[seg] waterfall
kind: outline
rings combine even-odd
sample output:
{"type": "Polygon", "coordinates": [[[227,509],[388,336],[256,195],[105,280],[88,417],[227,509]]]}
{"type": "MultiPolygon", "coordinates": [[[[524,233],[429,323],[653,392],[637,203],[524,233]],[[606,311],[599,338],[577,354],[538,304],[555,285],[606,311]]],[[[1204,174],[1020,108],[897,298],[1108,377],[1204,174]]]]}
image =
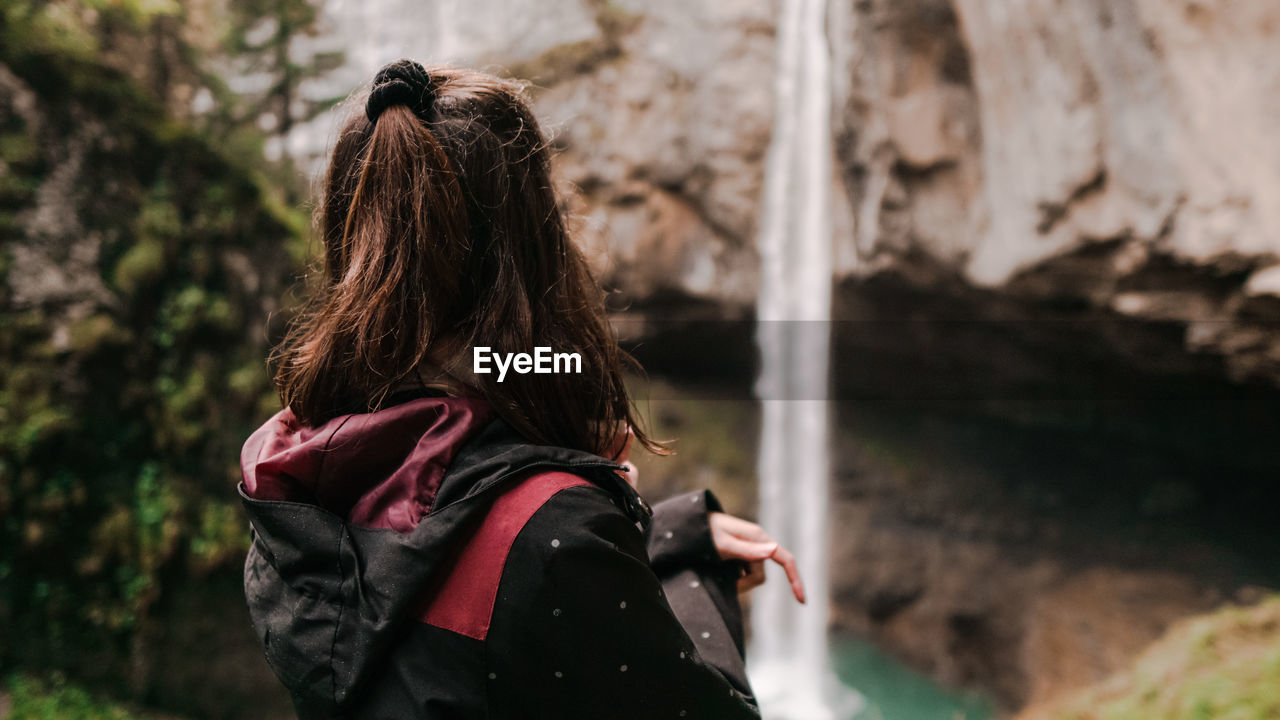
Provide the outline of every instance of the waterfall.
{"type": "MultiPolygon", "coordinates": [[[[767,161],[763,219],[759,243],[761,262],[757,338],[764,362],[757,388],[763,415],[759,462],[762,525],[797,556],[807,589],[808,605],[799,607],[777,576],[754,593],[751,667],[753,680],[769,720],[817,720],[853,717],[863,702],[852,690],[841,693],[829,668],[826,636],[828,615],[828,397],[833,249],[831,221],[831,59],[826,34],[826,0],[782,0],[779,30],[775,125],[767,161]]],[[[366,82],[379,65],[407,55],[428,62],[469,62],[499,55],[508,59],[531,58],[561,43],[587,41],[597,29],[589,14],[575,19],[545,12],[542,5],[480,0],[324,0],[325,12],[347,56],[345,66],[311,92],[316,97],[329,97],[366,82]],[[507,18],[500,24],[491,21],[499,12],[507,18]]],[[[318,169],[337,129],[332,113],[297,127],[289,145],[296,158],[311,158],[318,169]]]]}
{"type": "Polygon", "coordinates": [[[766,719],[811,720],[853,716],[864,702],[853,691],[840,692],[827,662],[829,414],[828,401],[833,248],[831,221],[831,180],[832,176],[830,51],[826,37],[826,0],[783,0],[780,17],[774,130],[766,165],[763,225],[759,240],[761,262],[757,340],[763,361],[756,391],[762,405],[762,431],[758,462],[761,524],[795,554],[806,585],[808,604],[802,607],[791,597],[788,584],[775,579],[755,592],[752,619],[751,669],[766,719]]]}

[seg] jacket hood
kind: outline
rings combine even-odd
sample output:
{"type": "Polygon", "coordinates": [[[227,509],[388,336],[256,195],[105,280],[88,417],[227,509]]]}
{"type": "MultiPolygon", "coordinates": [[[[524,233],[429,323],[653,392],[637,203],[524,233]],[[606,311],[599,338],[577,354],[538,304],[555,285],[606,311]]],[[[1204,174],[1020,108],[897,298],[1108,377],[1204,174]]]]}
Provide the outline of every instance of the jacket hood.
{"type": "Polygon", "coordinates": [[[357,526],[410,532],[434,504],[447,468],[462,445],[494,418],[484,402],[470,398],[420,397],[371,413],[339,416],[317,427],[302,425],[288,408],[276,414],[247,440],[240,455],[245,494],[256,499],[297,502],[318,505],[357,526]]]}
{"type": "Polygon", "coordinates": [[[350,703],[383,657],[436,573],[469,534],[503,486],[536,470],[568,470],[610,490],[637,522],[646,523],[650,512],[639,497],[615,472],[619,466],[592,453],[531,444],[494,415],[482,401],[473,398],[417,397],[373,413],[344,415],[314,428],[303,425],[285,408],[248,438],[241,455],[243,478],[239,493],[251,520],[254,538],[245,566],[245,591],[251,617],[271,667],[290,691],[300,718],[334,717],[350,703]]]}

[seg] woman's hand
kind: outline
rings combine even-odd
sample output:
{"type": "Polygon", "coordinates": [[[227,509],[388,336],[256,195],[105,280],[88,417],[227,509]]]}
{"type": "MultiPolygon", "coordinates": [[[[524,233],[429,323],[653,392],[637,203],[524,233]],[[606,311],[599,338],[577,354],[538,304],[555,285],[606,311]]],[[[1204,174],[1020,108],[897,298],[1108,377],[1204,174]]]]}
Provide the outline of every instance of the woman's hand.
{"type": "Polygon", "coordinates": [[[713,541],[722,560],[742,560],[748,563],[749,572],[738,581],[738,592],[746,592],[762,584],[765,579],[765,561],[772,560],[782,566],[790,583],[793,594],[800,603],[805,603],[804,589],[793,555],[775,541],[757,524],[720,512],[709,512],[708,517],[713,541]]]}

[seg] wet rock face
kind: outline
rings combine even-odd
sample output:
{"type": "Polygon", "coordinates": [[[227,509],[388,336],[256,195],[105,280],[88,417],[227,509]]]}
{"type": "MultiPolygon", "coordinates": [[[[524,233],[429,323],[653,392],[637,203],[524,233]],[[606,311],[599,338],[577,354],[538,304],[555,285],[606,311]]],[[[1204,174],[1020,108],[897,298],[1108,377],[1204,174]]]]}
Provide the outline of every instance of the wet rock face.
{"type": "MultiPolygon", "coordinates": [[[[327,3],[327,21],[347,51],[348,63],[334,75],[330,97],[365,82],[376,67],[403,55],[482,68],[529,81],[538,115],[557,153],[558,180],[577,220],[577,234],[605,283],[623,290],[628,301],[673,294],[741,307],[754,304],[756,259],[754,244],[764,165],[772,125],[775,0],[568,0],[516,3],[493,0],[371,0],[365,3],[327,3]]],[[[306,158],[318,157],[331,137],[331,117],[299,129],[291,143],[306,158]]]]}
{"type": "MultiPolygon", "coordinates": [[[[835,247],[840,275],[860,283],[885,271],[911,274],[921,258],[972,285],[1017,298],[1033,309],[1041,304],[1183,324],[1184,338],[1174,354],[1223,355],[1228,378],[1280,380],[1280,216],[1279,137],[1271,122],[1280,115],[1280,8],[1271,3],[1140,0],[1013,0],[833,0],[828,20],[834,68],[837,206],[835,247]]],[[[758,258],[754,247],[773,112],[777,2],[686,0],[561,0],[553,4],[372,1],[358,6],[341,5],[341,24],[375,40],[371,47],[351,48],[350,84],[361,82],[388,52],[477,65],[525,78],[558,153],[558,176],[599,274],[634,309],[653,297],[709,300],[737,314],[754,303],[758,258]],[[382,17],[406,18],[389,28],[382,17]]]]}
{"type": "Polygon", "coordinates": [[[839,3],[836,45],[852,82],[842,102],[839,160],[849,204],[853,255],[846,257],[846,270],[858,276],[873,274],[922,254],[957,270],[969,284],[1000,289],[1030,302],[1071,303],[1135,318],[1186,322],[1184,351],[1225,355],[1230,376],[1280,379],[1280,339],[1275,332],[1277,259],[1280,254],[1280,206],[1268,200],[1280,189],[1280,139],[1270,126],[1280,100],[1280,57],[1273,49],[1280,32],[1280,8],[1265,4],[1231,5],[1195,2],[1045,2],[985,3],[977,0],[839,3]]]}
{"type": "MultiPolygon", "coordinates": [[[[851,0],[832,3],[829,28],[835,65],[837,215],[835,244],[840,275],[861,283],[884,272],[912,275],[921,264],[944,268],[967,284],[1020,300],[1032,313],[1040,306],[1182,324],[1183,339],[1170,353],[1221,356],[1229,379],[1280,379],[1280,204],[1268,201],[1280,191],[1280,140],[1268,118],[1280,116],[1280,56],[1270,50],[1280,33],[1280,7],[1152,0],[989,3],[967,0],[851,0]]],[[[569,4],[562,33],[545,28],[522,45],[485,44],[474,56],[501,59],[515,74],[531,79],[539,112],[555,136],[560,177],[599,273],[632,303],[680,294],[740,310],[753,304],[758,261],[754,245],[774,105],[774,4],[701,2],[583,2],[569,4]]]]}
{"type": "Polygon", "coordinates": [[[627,2],[597,4],[598,20],[613,51],[599,53],[599,61],[566,78],[564,69],[533,62],[525,66],[536,87],[542,75],[565,79],[536,94],[539,113],[552,128],[559,153],[558,170],[570,194],[576,194],[581,238],[604,276],[633,299],[671,291],[737,305],[753,303],[755,275],[754,239],[762,190],[763,160],[769,142],[773,96],[773,14],[771,4],[740,2],[627,2]]]}

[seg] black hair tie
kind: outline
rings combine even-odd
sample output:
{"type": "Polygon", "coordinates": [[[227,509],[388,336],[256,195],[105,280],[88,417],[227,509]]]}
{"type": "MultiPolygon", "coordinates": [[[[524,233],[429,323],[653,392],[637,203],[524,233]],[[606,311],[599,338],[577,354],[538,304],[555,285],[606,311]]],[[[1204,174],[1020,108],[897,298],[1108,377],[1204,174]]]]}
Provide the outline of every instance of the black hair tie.
{"type": "Polygon", "coordinates": [[[401,105],[408,107],[418,116],[424,116],[435,102],[435,91],[428,73],[419,63],[407,59],[403,59],[384,66],[375,76],[373,87],[366,104],[366,115],[371,123],[375,123],[384,110],[392,106],[401,105]]]}

